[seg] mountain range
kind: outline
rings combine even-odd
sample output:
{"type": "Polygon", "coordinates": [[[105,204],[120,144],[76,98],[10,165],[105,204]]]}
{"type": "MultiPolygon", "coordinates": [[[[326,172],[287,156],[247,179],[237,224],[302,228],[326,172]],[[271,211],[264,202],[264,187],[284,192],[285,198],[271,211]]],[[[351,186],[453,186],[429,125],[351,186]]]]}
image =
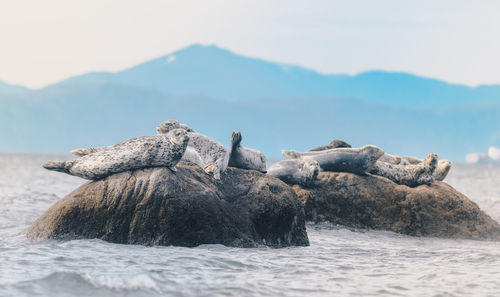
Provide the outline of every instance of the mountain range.
{"type": "Polygon", "coordinates": [[[500,85],[469,87],[404,73],[369,71],[357,75],[325,74],[301,67],[270,62],[238,55],[215,46],[194,45],[118,72],[95,72],[73,77],[37,90],[0,83],[0,151],[17,152],[65,152],[77,147],[109,145],[134,136],[154,134],[156,125],[167,119],[176,119],[189,125],[197,131],[212,136],[227,146],[232,129],[242,131],[244,145],[259,149],[270,157],[279,157],[281,149],[305,150],[313,146],[328,143],[334,138],[340,138],[356,146],[374,144],[393,154],[423,156],[428,152],[436,152],[442,157],[461,161],[468,152],[485,150],[491,145],[500,145],[500,85]]]}

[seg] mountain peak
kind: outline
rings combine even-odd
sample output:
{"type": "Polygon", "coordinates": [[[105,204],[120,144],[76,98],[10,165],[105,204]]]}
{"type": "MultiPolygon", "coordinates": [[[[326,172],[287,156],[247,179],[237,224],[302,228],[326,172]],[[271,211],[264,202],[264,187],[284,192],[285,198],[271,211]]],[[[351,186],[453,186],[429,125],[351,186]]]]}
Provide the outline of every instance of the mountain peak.
{"type": "MultiPolygon", "coordinates": [[[[466,86],[453,85],[435,79],[422,77],[407,73],[378,70],[365,72],[353,76],[341,75],[325,75],[309,69],[291,65],[286,65],[240,55],[212,44],[194,44],[117,73],[93,73],[68,79],[62,84],[83,85],[110,83],[157,91],[169,95],[200,95],[229,100],[269,98],[285,98],[311,96],[330,97],[335,96],[348,97],[387,103],[399,106],[411,107],[432,105],[436,107],[459,105],[475,102],[478,95],[466,86]]],[[[479,89],[481,98],[487,101],[497,100],[498,88],[479,89]]]]}

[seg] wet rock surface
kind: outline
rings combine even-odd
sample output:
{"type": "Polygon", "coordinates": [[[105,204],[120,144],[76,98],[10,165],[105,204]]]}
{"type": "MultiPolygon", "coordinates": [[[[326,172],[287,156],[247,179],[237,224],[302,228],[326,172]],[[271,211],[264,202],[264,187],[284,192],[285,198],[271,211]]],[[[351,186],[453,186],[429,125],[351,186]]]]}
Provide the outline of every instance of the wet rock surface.
{"type": "Polygon", "coordinates": [[[306,220],[316,222],[326,221],[352,227],[386,230],[414,236],[427,236],[449,238],[493,240],[500,240],[500,226],[477,206],[474,202],[447,184],[437,181],[429,185],[423,185],[413,188],[397,184],[383,177],[367,175],[363,176],[350,173],[326,172],[320,172],[313,186],[307,187],[293,185],[294,190],[303,202],[306,214],[306,220]]]}
{"type": "Polygon", "coordinates": [[[279,180],[256,171],[230,168],[224,173],[220,180],[216,180],[208,175],[197,165],[187,162],[179,162],[176,173],[168,168],[152,168],[129,171],[109,176],[103,179],[86,183],[56,203],[39,218],[28,231],[28,237],[32,239],[62,239],[95,238],[117,243],[152,245],[196,246],[202,244],[219,244],[238,247],[252,247],[263,245],[276,247],[293,246],[304,246],[309,244],[305,227],[304,212],[300,201],[291,188],[279,180]]]}

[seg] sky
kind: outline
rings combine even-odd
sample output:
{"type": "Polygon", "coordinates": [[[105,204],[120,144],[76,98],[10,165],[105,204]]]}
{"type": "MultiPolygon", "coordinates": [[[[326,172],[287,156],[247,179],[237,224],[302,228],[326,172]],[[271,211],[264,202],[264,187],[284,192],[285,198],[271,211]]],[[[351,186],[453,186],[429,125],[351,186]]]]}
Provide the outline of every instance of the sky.
{"type": "Polygon", "coordinates": [[[195,43],[214,44],[242,55],[311,68],[324,73],[341,73],[354,74],[368,70],[402,71],[472,86],[483,84],[500,84],[500,1],[490,0],[467,1],[449,0],[423,0],[413,1],[391,0],[348,0],[344,1],[324,0],[299,1],[295,0],[253,0],[169,1],[149,0],[135,1],[87,0],[83,1],[65,0],[0,0],[0,80],[33,88],[39,88],[72,76],[92,71],[118,71],[195,43]]]}

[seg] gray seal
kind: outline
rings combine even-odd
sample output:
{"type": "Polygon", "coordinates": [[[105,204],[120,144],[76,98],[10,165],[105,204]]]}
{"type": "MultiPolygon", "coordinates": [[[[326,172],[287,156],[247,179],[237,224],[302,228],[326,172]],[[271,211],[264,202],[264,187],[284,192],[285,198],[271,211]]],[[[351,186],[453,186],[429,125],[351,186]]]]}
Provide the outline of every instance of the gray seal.
{"type": "MultiPolygon", "coordinates": [[[[318,151],[322,151],[335,148],[351,148],[351,145],[344,141],[338,139],[334,139],[330,144],[316,147],[309,150],[309,152],[318,151]]],[[[380,157],[378,161],[381,161],[393,164],[399,164],[401,161],[401,157],[388,154],[389,153],[383,153],[385,154],[381,157],[380,157]]]]}
{"type": "Polygon", "coordinates": [[[266,172],[266,157],[260,151],[253,149],[241,146],[242,136],[240,132],[232,132],[231,141],[231,145],[227,151],[223,145],[211,138],[202,134],[196,132],[188,126],[175,120],[168,120],[159,125],[156,130],[161,134],[177,128],[186,130],[190,138],[187,151],[182,160],[193,162],[203,168],[207,173],[211,174],[218,180],[221,174],[225,171],[228,166],[251,170],[256,170],[262,172],[266,172]]]}
{"type": "Polygon", "coordinates": [[[349,172],[359,174],[368,174],[375,164],[375,163],[384,153],[379,147],[368,145],[361,148],[338,148],[319,151],[307,152],[285,151],[287,150],[282,151],[283,156],[288,159],[294,159],[313,160],[317,161],[320,167],[324,171],[349,172]]]}
{"type": "Polygon", "coordinates": [[[157,133],[161,135],[167,133],[173,129],[182,129],[186,131],[189,137],[188,147],[182,159],[182,160],[191,162],[196,164],[205,170],[208,174],[212,175],[217,179],[219,179],[221,174],[225,171],[228,165],[228,161],[229,157],[224,146],[215,140],[205,135],[196,132],[190,127],[175,120],[168,120],[156,127],[157,133]]]}
{"type": "Polygon", "coordinates": [[[415,165],[423,162],[423,160],[416,157],[410,156],[403,156],[405,157],[401,157],[401,164],[404,165],[415,165]]]}
{"type": "Polygon", "coordinates": [[[318,162],[313,160],[290,159],[278,162],[274,164],[267,170],[267,174],[277,178],[289,184],[298,184],[306,187],[312,185],[318,174],[320,169],[318,162]]]}
{"type": "Polygon", "coordinates": [[[265,173],[266,171],[266,159],[265,155],[258,150],[244,147],[241,145],[242,137],[241,132],[232,132],[231,139],[231,144],[229,148],[227,153],[229,157],[228,166],[233,167],[244,169],[252,170],[256,170],[265,173]]]}
{"type": "Polygon", "coordinates": [[[398,164],[400,164],[402,160],[401,157],[392,155],[387,153],[384,153],[384,154],[378,161],[384,162],[397,165],[398,164]]]}
{"type": "Polygon", "coordinates": [[[377,161],[374,167],[370,172],[372,174],[384,177],[398,184],[413,187],[425,184],[431,184],[435,180],[433,175],[437,165],[438,158],[436,154],[430,152],[421,163],[412,165],[391,164],[386,162],[377,161]]]}
{"type": "Polygon", "coordinates": [[[352,146],[346,142],[342,140],[336,139],[335,139],[329,143],[329,144],[316,147],[313,148],[309,150],[310,152],[313,151],[321,151],[329,149],[338,148],[351,148],[352,146]]]}
{"type": "Polygon", "coordinates": [[[59,162],[48,162],[42,166],[47,169],[66,173],[72,175],[91,180],[101,179],[112,174],[136,169],[152,167],[168,167],[175,171],[174,167],[181,159],[185,152],[189,139],[188,133],[182,129],[175,129],[166,134],[154,136],[144,136],[130,139],[111,146],[103,147],[98,149],[94,152],[87,154],[76,160],[59,162]]]}

